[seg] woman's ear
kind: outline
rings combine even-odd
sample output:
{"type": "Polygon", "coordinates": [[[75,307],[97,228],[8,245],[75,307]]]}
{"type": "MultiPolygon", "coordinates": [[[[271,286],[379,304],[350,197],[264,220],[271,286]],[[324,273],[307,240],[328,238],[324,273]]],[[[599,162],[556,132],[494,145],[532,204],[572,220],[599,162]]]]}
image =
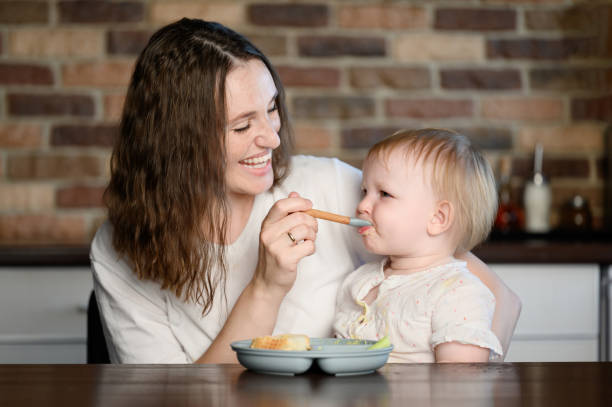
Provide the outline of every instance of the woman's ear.
{"type": "Polygon", "coordinates": [[[443,233],[448,230],[452,226],[454,219],[454,208],[451,202],[443,200],[438,202],[436,206],[428,224],[427,229],[428,233],[432,236],[436,236],[443,233]]]}

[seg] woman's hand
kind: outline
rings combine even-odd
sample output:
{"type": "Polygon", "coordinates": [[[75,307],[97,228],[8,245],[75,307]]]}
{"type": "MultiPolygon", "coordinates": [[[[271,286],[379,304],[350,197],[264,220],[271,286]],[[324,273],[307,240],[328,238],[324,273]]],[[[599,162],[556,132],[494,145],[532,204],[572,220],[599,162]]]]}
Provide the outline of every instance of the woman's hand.
{"type": "Polygon", "coordinates": [[[260,235],[259,256],[253,281],[269,293],[277,295],[283,298],[293,285],[296,278],[297,265],[301,259],[314,253],[316,235],[318,228],[316,219],[302,212],[312,208],[312,202],[299,196],[296,192],[291,192],[288,198],[277,201],[272,207],[262,224],[260,235]]]}

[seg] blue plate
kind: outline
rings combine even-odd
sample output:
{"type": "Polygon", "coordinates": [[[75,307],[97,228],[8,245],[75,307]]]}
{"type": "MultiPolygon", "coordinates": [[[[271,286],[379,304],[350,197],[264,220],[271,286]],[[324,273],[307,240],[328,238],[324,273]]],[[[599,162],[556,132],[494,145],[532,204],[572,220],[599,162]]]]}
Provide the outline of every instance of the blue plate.
{"type": "Polygon", "coordinates": [[[311,338],[310,342],[312,350],[308,351],[291,351],[256,349],[250,348],[251,340],[244,340],[231,343],[232,349],[236,352],[239,362],[248,369],[261,373],[291,375],[305,373],[315,362],[325,373],[337,375],[355,375],[371,373],[386,363],[393,346],[372,350],[366,350],[377,341],[370,340],[362,340],[327,338],[311,338]]]}

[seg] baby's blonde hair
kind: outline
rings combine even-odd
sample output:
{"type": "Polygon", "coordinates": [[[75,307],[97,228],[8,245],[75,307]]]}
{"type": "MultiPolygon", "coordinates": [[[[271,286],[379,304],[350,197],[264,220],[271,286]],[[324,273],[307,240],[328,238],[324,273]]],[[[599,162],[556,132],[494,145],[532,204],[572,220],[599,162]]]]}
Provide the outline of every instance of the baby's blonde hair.
{"type": "Polygon", "coordinates": [[[458,240],[456,249],[458,253],[468,251],[486,239],[492,227],[498,204],[496,187],[493,172],[488,162],[480,152],[473,146],[468,138],[451,130],[428,128],[417,130],[401,130],[374,145],[368,153],[366,160],[375,157],[382,158],[386,161],[391,153],[399,148],[404,149],[407,159],[413,158],[415,163],[431,163],[431,185],[438,198],[450,201],[454,205],[458,240]]]}

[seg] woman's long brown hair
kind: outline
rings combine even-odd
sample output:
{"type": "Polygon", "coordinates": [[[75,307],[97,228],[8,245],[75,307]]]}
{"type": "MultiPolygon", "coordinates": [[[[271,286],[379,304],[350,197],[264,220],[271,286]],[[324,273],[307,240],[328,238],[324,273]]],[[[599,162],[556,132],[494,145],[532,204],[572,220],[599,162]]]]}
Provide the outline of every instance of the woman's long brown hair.
{"type": "Polygon", "coordinates": [[[292,140],[284,99],[284,91],[278,75],[266,57],[243,36],[219,24],[200,20],[183,19],[158,30],[139,56],[128,88],[118,137],[111,158],[111,177],[105,196],[109,219],[113,227],[113,245],[117,252],[128,261],[139,278],[159,282],[162,288],[172,290],[176,296],[203,305],[203,316],[210,311],[217,288],[224,287],[227,271],[225,256],[226,228],[229,217],[224,176],[226,165],[225,138],[226,125],[225,78],[236,62],[257,58],[269,68],[278,92],[277,104],[281,120],[280,145],[273,153],[274,186],[286,175],[292,140]]]}

